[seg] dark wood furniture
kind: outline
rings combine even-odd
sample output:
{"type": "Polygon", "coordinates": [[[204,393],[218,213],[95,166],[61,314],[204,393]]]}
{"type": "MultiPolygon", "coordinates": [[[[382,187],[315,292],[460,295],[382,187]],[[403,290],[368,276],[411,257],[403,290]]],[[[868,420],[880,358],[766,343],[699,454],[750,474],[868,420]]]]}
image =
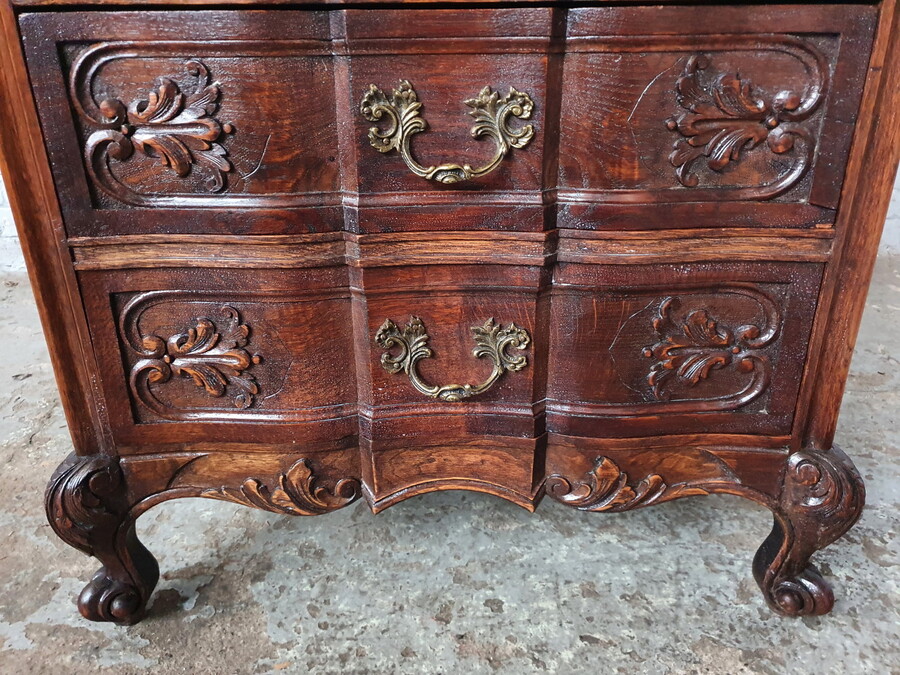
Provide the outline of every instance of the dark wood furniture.
{"type": "Polygon", "coordinates": [[[545,496],[584,511],[618,511],[716,491],[744,496],[772,509],[775,527],[756,555],[752,569],[768,604],[783,615],[822,614],[833,608],[833,592],[808,559],[854,524],[864,503],[864,485],[852,464],[831,440],[900,149],[900,49],[896,2],[694,5],[503,3],[455,4],[310,3],[302,10],[281,7],[279,0],[250,2],[131,0],[1,0],[0,154],[76,450],[51,479],[45,504],[58,536],[103,564],[78,601],[90,620],[139,621],[158,576],[157,564],[135,536],[135,519],[153,505],[175,497],[212,497],[288,514],[322,514],[364,497],[373,512],[432,490],[467,489],[495,494],[530,510],[545,496]]]}

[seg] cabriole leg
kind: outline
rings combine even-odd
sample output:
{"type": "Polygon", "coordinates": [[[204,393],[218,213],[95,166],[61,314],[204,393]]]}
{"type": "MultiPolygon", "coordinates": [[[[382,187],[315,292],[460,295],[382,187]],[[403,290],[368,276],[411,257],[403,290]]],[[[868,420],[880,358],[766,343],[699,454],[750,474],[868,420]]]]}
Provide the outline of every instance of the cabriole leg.
{"type": "Polygon", "coordinates": [[[91,620],[133,625],[143,617],[147,601],[159,577],[157,562],[136,537],[134,520],[130,517],[125,480],[117,458],[104,455],[77,456],[72,454],[62,463],[51,479],[44,499],[49,522],[58,536],[71,546],[98,559],[103,565],[80,594],[78,605],[81,614],[91,620]]]}
{"type": "Polygon", "coordinates": [[[773,507],[774,528],[755,556],[753,568],[755,577],[769,605],[777,612],[791,616],[827,614],[833,607],[834,597],[829,585],[809,561],[812,554],[840,538],[859,518],[865,499],[864,485],[854,465],[840,449],[834,448],[828,451],[807,450],[795,453],[789,457],[785,473],[782,494],[773,507]]]}

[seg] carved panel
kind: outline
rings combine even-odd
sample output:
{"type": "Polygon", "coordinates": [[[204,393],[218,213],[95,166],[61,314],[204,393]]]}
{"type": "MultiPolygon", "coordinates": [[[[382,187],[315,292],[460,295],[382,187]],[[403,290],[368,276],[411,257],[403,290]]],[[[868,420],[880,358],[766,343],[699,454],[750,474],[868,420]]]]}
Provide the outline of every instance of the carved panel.
{"type": "Polygon", "coordinates": [[[836,45],[828,40],[780,35],[747,34],[722,36],[643,36],[639,38],[575,38],[567,62],[561,121],[560,184],[562,201],[643,202],[770,200],[802,184],[811,167],[824,117],[822,104],[829,85],[829,61],[836,45]],[[589,157],[578,151],[582,148],[593,148],[589,157]]]}
{"type": "Polygon", "coordinates": [[[204,13],[185,11],[150,12],[139,17],[95,10],[86,21],[62,12],[31,13],[20,22],[31,82],[67,234],[73,238],[139,234],[287,234],[340,231],[343,221],[334,71],[327,12],[302,11],[271,14],[220,10],[214,22],[204,13]],[[156,98],[179,101],[173,85],[186,101],[198,90],[198,78],[185,68],[186,61],[199,61],[207,69],[215,111],[165,108],[175,116],[163,123],[140,121],[141,102],[156,98]],[[115,124],[100,108],[104,101],[119,102],[106,112],[124,108],[125,124],[115,124]],[[165,144],[166,165],[158,147],[134,141],[137,126],[156,145],[165,144]],[[85,157],[85,149],[93,135],[94,161],[85,157]],[[223,132],[214,139],[216,123],[223,132]],[[184,119],[199,112],[198,121],[184,119]],[[156,209],[166,210],[162,220],[156,209]]]}
{"type": "MultiPolygon", "coordinates": [[[[132,401],[130,417],[137,423],[165,420],[206,422],[241,421],[311,422],[345,417],[355,411],[356,401],[350,334],[336,334],[337,326],[350,324],[349,301],[344,290],[274,291],[259,292],[156,291],[112,297],[117,317],[119,339],[125,370],[124,384],[132,401]]],[[[109,371],[110,386],[117,387],[119,375],[109,371]]]]}
{"type": "MultiPolygon", "coordinates": [[[[118,222],[113,211],[131,206],[179,208],[217,207],[294,208],[338,203],[338,142],[334,104],[333,64],[326,41],[294,40],[208,42],[181,38],[169,41],[91,42],[85,47],[80,39],[58,43],[64,61],[72,61],[65,78],[78,138],[63,133],[62,106],[45,106],[40,112],[50,132],[49,141],[63,162],[72,162],[75,142],[84,159],[89,195],[77,176],[57,175],[76,208],[103,208],[103,218],[118,222]]],[[[49,73],[39,83],[40,96],[56,97],[62,92],[50,91],[53,80],[49,73]]],[[[293,17],[293,24],[302,23],[301,17],[293,17]]]]}
{"type": "Polygon", "coordinates": [[[654,283],[644,285],[647,269],[637,265],[596,266],[563,264],[554,291],[548,410],[570,434],[577,428],[591,434],[590,417],[604,416],[603,433],[647,433],[649,429],[695,431],[786,433],[790,425],[812,325],[820,266],[812,264],[761,263],[654,265],[654,283]]]}

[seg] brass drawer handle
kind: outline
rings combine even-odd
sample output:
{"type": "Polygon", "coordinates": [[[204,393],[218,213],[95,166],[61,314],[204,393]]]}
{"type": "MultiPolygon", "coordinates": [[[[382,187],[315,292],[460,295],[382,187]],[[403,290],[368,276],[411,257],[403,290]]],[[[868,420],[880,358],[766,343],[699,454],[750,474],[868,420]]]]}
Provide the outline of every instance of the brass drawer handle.
{"type": "Polygon", "coordinates": [[[517,130],[509,128],[510,115],[525,120],[531,117],[534,105],[530,96],[511,87],[509,92],[503,99],[489,87],[484,87],[476,98],[464,102],[473,109],[468,113],[477,120],[470,132],[475,139],[486,135],[493,138],[497,146],[496,154],[491,161],[479,168],[473,168],[469,165],[449,164],[425,167],[418,163],[412,155],[410,144],[412,136],[427,129],[427,123],[419,114],[422,105],[410,83],[403,79],[391,96],[387,96],[374,84],[370,85],[361,102],[360,109],[364,117],[371,122],[377,122],[387,113],[391,125],[383,132],[376,126],[371,127],[368,134],[371,145],[380,152],[386,153],[397,150],[411,171],[421,177],[443,183],[456,183],[486,175],[495,169],[512,148],[525,148],[534,136],[534,127],[530,123],[517,130]]]}
{"type": "Polygon", "coordinates": [[[477,358],[488,358],[493,364],[493,371],[483,383],[476,385],[466,384],[430,385],[422,381],[417,371],[417,363],[434,355],[428,345],[429,337],[421,319],[413,315],[402,330],[391,320],[387,318],[376,334],[375,341],[385,351],[381,357],[382,367],[391,374],[405,372],[416,390],[427,396],[445,401],[455,402],[481,394],[491,388],[506,371],[520,372],[528,363],[525,355],[513,356],[506,352],[510,348],[525,349],[531,341],[527,331],[512,324],[503,329],[490,318],[481,326],[471,327],[476,345],[472,354],[477,358]],[[400,353],[395,356],[389,351],[394,347],[400,347],[400,353]]]}

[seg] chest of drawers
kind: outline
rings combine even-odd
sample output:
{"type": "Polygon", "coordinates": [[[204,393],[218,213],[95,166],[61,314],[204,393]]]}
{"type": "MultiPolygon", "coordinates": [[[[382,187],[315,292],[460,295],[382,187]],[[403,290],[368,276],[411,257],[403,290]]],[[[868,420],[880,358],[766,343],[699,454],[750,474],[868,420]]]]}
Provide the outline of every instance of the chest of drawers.
{"type": "Polygon", "coordinates": [[[63,541],[98,558],[103,566],[79,597],[79,610],[90,619],[132,623],[140,619],[158,576],[157,563],[134,535],[137,516],[166,499],[202,496],[295,515],[323,514],[363,498],[375,513],[411,496],[448,488],[485,491],[533,511],[543,497],[586,511],[621,511],[690,496],[729,492],[769,506],[775,526],[754,559],[753,572],[770,607],[785,615],[822,614],[834,605],[830,587],[808,560],[853,525],[863,507],[864,486],[852,463],[831,441],[899,151],[900,53],[895,1],[851,4],[640,4],[405,5],[314,3],[299,11],[270,0],[249,5],[82,0],[2,0],[0,153],[76,450],[52,476],[45,499],[50,522],[63,541]]]}

